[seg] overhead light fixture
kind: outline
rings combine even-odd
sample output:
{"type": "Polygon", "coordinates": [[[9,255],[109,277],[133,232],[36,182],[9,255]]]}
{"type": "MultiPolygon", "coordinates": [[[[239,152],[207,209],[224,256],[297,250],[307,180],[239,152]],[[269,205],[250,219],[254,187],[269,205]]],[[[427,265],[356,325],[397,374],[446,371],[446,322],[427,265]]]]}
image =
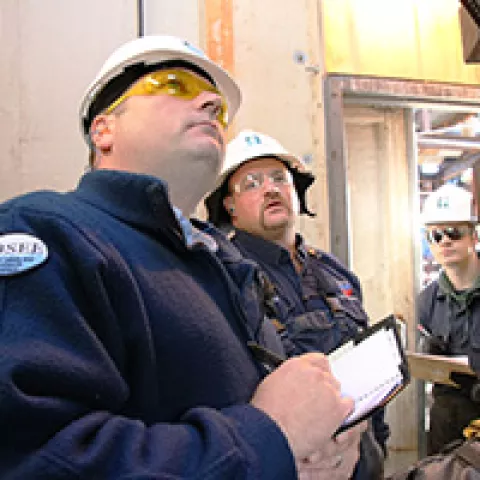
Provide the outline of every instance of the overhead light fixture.
{"type": "Polygon", "coordinates": [[[439,164],[437,163],[433,163],[425,162],[427,163],[422,163],[420,166],[421,173],[424,175],[436,175],[439,171],[439,164]]]}

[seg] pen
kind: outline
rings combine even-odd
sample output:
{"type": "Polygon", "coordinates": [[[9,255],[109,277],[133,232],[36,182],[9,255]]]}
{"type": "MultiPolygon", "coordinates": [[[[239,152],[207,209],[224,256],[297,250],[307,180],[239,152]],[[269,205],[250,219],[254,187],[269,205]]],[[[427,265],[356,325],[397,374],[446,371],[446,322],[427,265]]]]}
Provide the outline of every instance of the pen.
{"type": "Polygon", "coordinates": [[[255,359],[259,362],[270,372],[282,364],[286,360],[279,355],[275,353],[253,341],[248,341],[247,345],[255,359]]]}
{"type": "Polygon", "coordinates": [[[431,333],[427,330],[420,324],[417,325],[417,330],[424,336],[427,338],[431,338],[432,337],[431,333]]]}

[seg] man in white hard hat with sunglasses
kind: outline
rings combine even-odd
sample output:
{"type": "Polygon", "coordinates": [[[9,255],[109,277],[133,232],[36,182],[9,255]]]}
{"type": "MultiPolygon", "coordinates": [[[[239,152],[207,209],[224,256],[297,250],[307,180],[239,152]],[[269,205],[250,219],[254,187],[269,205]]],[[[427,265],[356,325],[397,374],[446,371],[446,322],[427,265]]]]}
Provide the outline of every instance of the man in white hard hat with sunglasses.
{"type": "MultiPolygon", "coordinates": [[[[472,368],[480,377],[480,260],[476,252],[477,235],[475,229],[477,218],[472,213],[472,194],[465,189],[452,184],[445,184],[427,197],[422,213],[426,236],[435,259],[442,267],[438,280],[434,281],[422,291],[418,299],[418,321],[425,333],[421,341],[421,348],[427,353],[446,355],[466,355],[472,368]]],[[[463,438],[462,432],[472,419],[480,418],[480,385],[474,376],[456,374],[453,380],[459,384],[460,388],[437,384],[433,387],[433,403],[430,414],[430,428],[427,439],[427,450],[429,454],[436,454],[447,444],[454,440],[463,438]]]]}
{"type": "Polygon", "coordinates": [[[83,176],[77,188],[69,193],[39,192],[16,198],[0,206],[0,431],[0,479],[70,479],[171,478],[276,480],[314,477],[318,464],[335,479],[335,468],[342,463],[342,454],[358,440],[356,435],[333,439],[334,434],[353,407],[353,400],[344,398],[323,354],[310,354],[286,361],[272,373],[251,351],[273,352],[281,358],[284,354],[280,339],[264,315],[262,273],[210,225],[187,220],[201,197],[212,188],[223,161],[225,129],[240,105],[240,91],[230,76],[189,43],[175,37],[153,36],[129,41],[110,56],[84,95],[80,111],[81,131],[91,150],[91,171],[83,176]]]}

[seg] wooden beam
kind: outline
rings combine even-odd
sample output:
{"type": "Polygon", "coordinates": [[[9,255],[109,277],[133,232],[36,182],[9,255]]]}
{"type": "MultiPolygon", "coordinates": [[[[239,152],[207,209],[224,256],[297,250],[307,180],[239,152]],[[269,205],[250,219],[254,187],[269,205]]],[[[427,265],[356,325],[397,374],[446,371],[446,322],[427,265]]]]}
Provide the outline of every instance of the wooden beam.
{"type": "Polygon", "coordinates": [[[206,38],[206,52],[210,59],[211,59],[228,71],[233,74],[234,66],[233,17],[233,11],[232,0],[205,0],[206,38]]]}
{"type": "Polygon", "coordinates": [[[445,183],[449,179],[458,175],[463,171],[468,168],[475,167],[478,163],[480,159],[480,151],[475,153],[469,153],[464,155],[450,165],[442,169],[439,173],[441,175],[442,183],[445,183]]]}

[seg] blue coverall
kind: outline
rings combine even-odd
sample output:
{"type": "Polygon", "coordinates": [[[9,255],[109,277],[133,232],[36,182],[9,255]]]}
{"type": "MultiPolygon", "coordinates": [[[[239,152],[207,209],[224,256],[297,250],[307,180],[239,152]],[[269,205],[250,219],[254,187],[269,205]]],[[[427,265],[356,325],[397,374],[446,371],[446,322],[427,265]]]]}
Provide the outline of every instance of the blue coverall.
{"type": "MultiPolygon", "coordinates": [[[[343,343],[355,337],[359,331],[368,326],[368,317],[362,306],[361,288],[358,278],[333,256],[318,249],[306,246],[301,236],[296,234],[296,255],[302,271],[297,272],[288,251],[274,243],[240,229],[234,229],[226,224],[223,229],[232,242],[242,253],[245,257],[255,260],[267,274],[274,287],[271,317],[277,316],[277,326],[282,336],[287,354],[294,355],[312,351],[319,351],[327,354],[343,343]]],[[[382,477],[383,459],[375,443],[386,453],[386,442],[390,433],[388,425],[384,421],[384,410],[382,409],[373,414],[372,424],[375,441],[365,434],[362,438],[361,451],[362,457],[353,478],[357,480],[373,480],[374,476],[382,477]]]]}

